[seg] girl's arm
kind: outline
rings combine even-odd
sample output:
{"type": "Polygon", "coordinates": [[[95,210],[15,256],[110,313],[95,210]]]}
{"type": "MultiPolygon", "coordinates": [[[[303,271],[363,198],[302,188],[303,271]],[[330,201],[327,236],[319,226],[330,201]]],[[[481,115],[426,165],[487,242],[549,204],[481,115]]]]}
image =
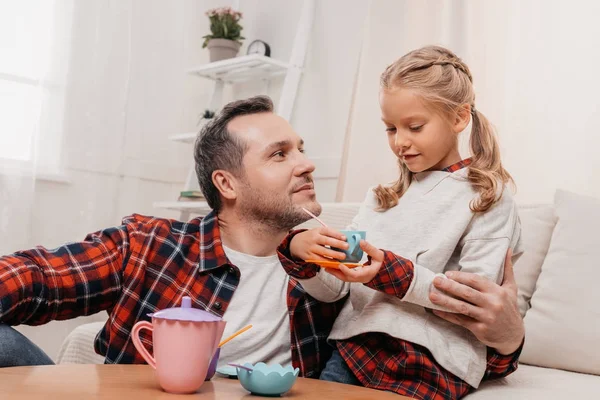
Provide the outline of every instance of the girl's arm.
{"type": "MultiPolygon", "coordinates": [[[[509,249],[515,249],[514,253],[519,256],[522,252],[519,246],[520,228],[516,205],[510,194],[505,191],[500,201],[488,212],[474,216],[460,243],[460,259],[456,267],[462,271],[475,274],[497,283],[501,282],[505,256],[509,249]]],[[[448,308],[436,304],[431,301],[430,296],[436,293],[433,283],[436,277],[445,278],[444,274],[437,274],[425,266],[402,257],[391,252],[377,249],[363,241],[363,248],[370,258],[371,265],[355,270],[341,267],[339,272],[333,272],[340,279],[351,282],[360,282],[374,289],[399,298],[405,301],[435,310],[452,311],[448,308]]],[[[477,296],[477,292],[473,291],[465,295],[477,296]]]]}
{"type": "MultiPolygon", "coordinates": [[[[333,251],[322,246],[316,245],[310,250],[307,245],[303,255],[294,254],[292,250],[292,241],[296,235],[307,232],[304,230],[297,230],[291,232],[284,240],[278,249],[279,256],[282,261],[282,265],[287,274],[294,278],[299,280],[305,291],[311,296],[320,301],[327,302],[334,302],[344,297],[348,294],[350,288],[350,284],[341,280],[330,274],[324,272],[318,265],[304,262],[303,259],[316,258],[323,258],[322,255],[331,258],[341,257],[333,255],[333,251]]],[[[348,230],[356,230],[360,224],[366,210],[366,206],[363,202],[359,211],[348,228],[348,230]]],[[[330,240],[335,237],[334,232],[327,232],[321,228],[323,235],[328,236],[330,240]]],[[[316,240],[317,244],[322,244],[327,242],[320,240],[316,240]]],[[[343,257],[343,253],[339,253],[343,257]]]]}
{"type": "Polygon", "coordinates": [[[298,280],[305,291],[312,297],[323,302],[334,302],[346,296],[349,290],[349,284],[323,272],[317,264],[309,263],[295,257],[290,251],[291,243],[295,236],[306,230],[297,230],[291,232],[284,240],[278,249],[278,254],[284,269],[289,276],[298,280]]]}
{"type": "MultiPolygon", "coordinates": [[[[362,283],[371,288],[411,303],[435,310],[448,311],[453,310],[436,304],[431,301],[430,296],[435,296],[437,291],[433,285],[436,276],[446,280],[445,275],[436,273],[425,267],[402,257],[390,251],[377,249],[363,240],[361,247],[370,257],[370,264],[360,269],[350,269],[341,265],[339,271],[334,270],[329,272],[344,281],[362,283]]],[[[461,256],[461,266],[465,265],[463,271],[471,272],[491,280],[502,270],[504,258],[499,261],[494,260],[498,254],[505,254],[508,249],[509,240],[505,238],[492,240],[471,242],[463,250],[465,262],[461,256]],[[484,255],[477,261],[468,261],[479,255],[484,255]]]]}

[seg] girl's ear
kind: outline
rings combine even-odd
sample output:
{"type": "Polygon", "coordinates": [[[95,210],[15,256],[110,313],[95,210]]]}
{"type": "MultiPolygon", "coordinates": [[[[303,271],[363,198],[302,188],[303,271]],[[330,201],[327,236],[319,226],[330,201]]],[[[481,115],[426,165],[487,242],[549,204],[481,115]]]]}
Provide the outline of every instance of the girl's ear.
{"type": "Polygon", "coordinates": [[[471,113],[471,106],[468,104],[464,104],[460,106],[455,115],[453,126],[453,131],[457,134],[461,132],[466,128],[470,121],[471,113]]]}

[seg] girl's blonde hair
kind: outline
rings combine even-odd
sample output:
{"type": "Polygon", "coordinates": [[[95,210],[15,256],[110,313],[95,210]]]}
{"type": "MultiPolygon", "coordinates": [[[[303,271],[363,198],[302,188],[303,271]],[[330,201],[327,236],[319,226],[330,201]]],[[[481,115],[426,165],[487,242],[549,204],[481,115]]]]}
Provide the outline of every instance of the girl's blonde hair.
{"type": "MultiPolygon", "coordinates": [[[[469,166],[468,179],[480,196],[469,204],[473,212],[485,212],[501,198],[502,190],[498,190],[499,184],[514,183],[509,173],[503,168],[500,157],[499,146],[492,127],[484,115],[475,108],[475,96],[472,76],[468,67],[460,58],[445,48],[437,46],[428,46],[413,51],[405,55],[386,68],[381,77],[380,82],[382,89],[406,88],[415,91],[425,102],[450,120],[456,116],[461,106],[468,103],[471,107],[472,123],[470,142],[472,161],[469,166]]],[[[379,185],[375,190],[380,212],[396,206],[399,198],[405,193],[412,181],[414,174],[399,159],[400,178],[390,186],[379,185]]]]}

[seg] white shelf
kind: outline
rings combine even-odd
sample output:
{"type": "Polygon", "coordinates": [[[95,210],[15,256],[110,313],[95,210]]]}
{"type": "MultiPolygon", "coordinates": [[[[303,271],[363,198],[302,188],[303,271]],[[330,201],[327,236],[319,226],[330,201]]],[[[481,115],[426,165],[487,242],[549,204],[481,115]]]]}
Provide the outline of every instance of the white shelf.
{"type": "Polygon", "coordinates": [[[275,60],[269,57],[254,54],[252,55],[246,55],[211,63],[195,68],[189,70],[188,73],[198,76],[214,80],[219,80],[228,83],[237,83],[252,80],[268,79],[285,74],[289,68],[289,65],[283,62],[275,60]]]}
{"type": "Polygon", "coordinates": [[[152,204],[156,208],[172,210],[183,212],[189,212],[189,213],[205,215],[209,213],[212,210],[205,201],[165,201],[161,202],[156,202],[152,204]]]}
{"type": "Polygon", "coordinates": [[[169,136],[169,140],[185,143],[194,143],[198,134],[198,132],[189,132],[187,133],[182,133],[176,134],[169,136]]]}

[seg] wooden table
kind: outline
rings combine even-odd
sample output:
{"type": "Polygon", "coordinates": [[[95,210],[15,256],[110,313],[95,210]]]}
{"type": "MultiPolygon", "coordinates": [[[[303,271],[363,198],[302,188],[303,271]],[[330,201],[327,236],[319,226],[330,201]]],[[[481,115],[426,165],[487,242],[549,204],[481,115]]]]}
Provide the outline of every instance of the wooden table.
{"type": "MultiPolygon", "coordinates": [[[[205,383],[195,395],[174,395],[162,391],[155,380],[154,371],[148,365],[72,365],[0,368],[0,399],[48,399],[52,400],[87,399],[97,398],[102,399],[148,400],[153,399],[209,399],[219,400],[240,399],[257,399],[263,397],[253,396],[243,388],[237,380],[215,376],[211,381],[205,383]]],[[[400,400],[404,397],[391,393],[311,379],[299,378],[293,388],[281,398],[298,399],[348,400],[357,399],[391,399],[400,400]]]]}

